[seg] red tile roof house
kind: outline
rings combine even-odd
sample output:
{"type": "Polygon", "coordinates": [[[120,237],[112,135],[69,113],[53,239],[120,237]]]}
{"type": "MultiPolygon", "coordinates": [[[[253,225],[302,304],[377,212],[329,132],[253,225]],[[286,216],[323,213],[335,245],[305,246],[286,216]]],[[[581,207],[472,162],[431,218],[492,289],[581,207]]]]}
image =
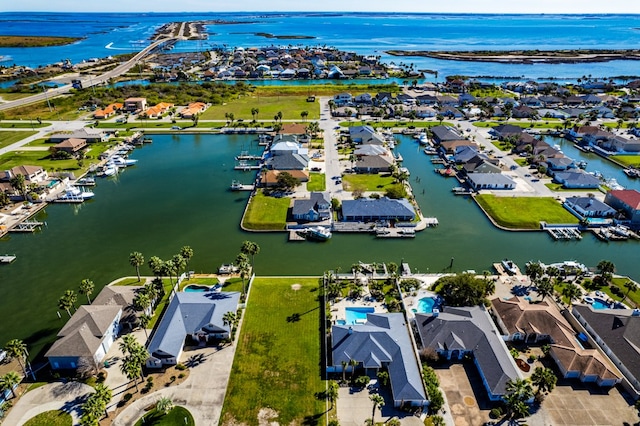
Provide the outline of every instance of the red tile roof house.
{"type": "Polygon", "coordinates": [[[114,115],[123,108],[123,104],[121,103],[114,103],[109,105],[103,109],[96,110],[94,113],[94,118],[97,119],[106,119],[114,115]]]}
{"type": "Polygon", "coordinates": [[[631,222],[631,225],[637,228],[640,227],[640,193],[636,190],[624,189],[626,190],[614,190],[607,192],[604,202],[617,210],[623,210],[631,222]]]}
{"type": "Polygon", "coordinates": [[[553,302],[547,301],[532,303],[521,297],[515,296],[507,300],[496,298],[491,301],[494,317],[499,328],[504,332],[508,341],[522,341],[528,344],[534,344],[544,342],[550,342],[550,353],[564,378],[575,378],[583,382],[595,383],[606,388],[621,382],[622,374],[608,359],[595,348],[588,347],[586,342],[582,344],[578,342],[578,333],[553,302]]]}
{"type": "Polygon", "coordinates": [[[124,109],[128,112],[132,112],[143,111],[147,109],[147,102],[146,98],[134,97],[136,98],[129,98],[124,101],[124,109]]]}

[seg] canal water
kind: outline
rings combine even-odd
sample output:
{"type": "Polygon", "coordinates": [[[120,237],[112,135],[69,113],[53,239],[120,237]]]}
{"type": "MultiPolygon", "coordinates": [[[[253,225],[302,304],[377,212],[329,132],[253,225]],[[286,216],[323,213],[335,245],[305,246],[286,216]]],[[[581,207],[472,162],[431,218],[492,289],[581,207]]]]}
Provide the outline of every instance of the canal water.
{"type": "MultiPolygon", "coordinates": [[[[64,311],[58,319],[56,302],[66,289],[77,289],[82,279],[91,278],[97,286],[94,295],[106,284],[117,277],[136,274],[128,261],[129,252],[139,251],[148,259],[155,255],[167,260],[184,245],[191,245],[195,254],[188,268],[197,272],[212,272],[222,263],[233,262],[243,240],[255,240],[262,249],[255,259],[257,273],[263,275],[320,275],[324,270],[338,268],[345,272],[356,262],[408,262],[416,273],[447,271],[453,259],[453,272],[474,269],[479,272],[490,269],[491,264],[504,258],[514,259],[522,268],[528,260],[556,261],[574,259],[594,267],[602,259],[612,260],[620,272],[640,279],[640,268],[637,263],[638,244],[634,242],[606,244],[586,233],[582,241],[555,242],[546,234],[538,232],[515,233],[495,229],[469,197],[453,196],[451,190],[458,182],[437,175],[432,164],[413,139],[401,135],[397,149],[410,171],[414,192],[425,216],[436,216],[441,225],[417,234],[416,239],[377,239],[372,235],[336,234],[326,243],[303,242],[289,243],[285,233],[246,233],[238,227],[249,193],[228,191],[232,179],[251,184],[255,172],[233,171],[234,157],[242,151],[261,152],[253,135],[162,135],[153,137],[153,143],[138,149],[131,155],[140,161],[114,178],[98,179],[95,199],[78,206],[50,205],[37,217],[48,224],[40,233],[25,235],[12,234],[0,242],[0,253],[14,253],[19,257],[13,264],[0,266],[0,346],[13,337],[26,340],[33,355],[43,350],[66,320],[64,311]]],[[[87,302],[83,295],[79,295],[78,303],[87,302]]],[[[151,274],[145,265],[141,273],[151,274]]]]}

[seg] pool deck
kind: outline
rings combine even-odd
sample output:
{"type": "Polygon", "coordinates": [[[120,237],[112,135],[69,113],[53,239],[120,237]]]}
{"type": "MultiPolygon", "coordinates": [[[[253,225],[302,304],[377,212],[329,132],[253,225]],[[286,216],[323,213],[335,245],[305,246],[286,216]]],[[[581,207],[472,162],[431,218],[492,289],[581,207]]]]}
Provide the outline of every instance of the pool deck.
{"type": "Polygon", "coordinates": [[[333,324],[335,324],[339,321],[346,321],[346,315],[345,308],[350,307],[373,307],[375,313],[386,313],[387,310],[383,302],[378,302],[369,295],[369,293],[365,293],[362,297],[356,300],[349,298],[342,299],[329,305],[333,324]]]}
{"type": "Polygon", "coordinates": [[[422,288],[411,294],[403,296],[403,300],[408,319],[411,319],[415,317],[415,313],[412,309],[417,309],[420,299],[428,297],[431,298],[437,298],[438,296],[437,294],[431,291],[422,288]],[[415,297],[413,294],[415,293],[415,297]]]}

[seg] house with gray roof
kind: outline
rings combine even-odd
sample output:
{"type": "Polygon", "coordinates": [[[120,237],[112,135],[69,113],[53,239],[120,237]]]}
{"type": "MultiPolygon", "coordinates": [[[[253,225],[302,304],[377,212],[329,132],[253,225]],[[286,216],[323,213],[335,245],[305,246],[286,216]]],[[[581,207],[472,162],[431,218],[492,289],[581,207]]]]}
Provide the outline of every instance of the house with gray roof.
{"type": "Polygon", "coordinates": [[[640,397],[640,310],[622,309],[612,309],[594,310],[592,306],[575,304],[572,311],[575,317],[622,373],[625,379],[622,383],[636,400],[640,397]]]}
{"type": "Polygon", "coordinates": [[[440,126],[435,126],[430,129],[431,133],[433,137],[433,141],[437,144],[445,141],[458,140],[464,139],[464,137],[455,129],[449,126],[439,125],[440,126]]]}
{"type": "Polygon", "coordinates": [[[506,393],[506,383],[511,380],[523,378],[510,353],[484,306],[472,307],[444,307],[438,312],[431,314],[416,314],[416,325],[421,341],[422,347],[427,347],[433,349],[441,356],[449,360],[454,359],[459,360],[468,355],[472,357],[482,379],[490,400],[495,401],[501,400],[506,393]]]}
{"type": "Polygon", "coordinates": [[[312,221],[327,220],[331,218],[331,200],[329,192],[311,192],[309,199],[295,199],[292,210],[292,215],[295,220],[302,221],[312,221]]]}
{"type": "Polygon", "coordinates": [[[616,214],[616,210],[607,204],[593,197],[582,197],[576,196],[574,197],[569,197],[564,201],[563,206],[573,214],[580,219],[597,218],[611,218],[616,214]]]}
{"type": "Polygon", "coordinates": [[[377,199],[363,198],[352,200],[344,200],[342,204],[342,213],[343,221],[352,221],[369,222],[383,220],[412,221],[415,217],[415,211],[410,202],[406,199],[390,199],[386,197],[377,199]]]}
{"type": "Polygon", "coordinates": [[[351,360],[357,361],[357,367],[374,374],[378,371],[386,368],[388,372],[394,406],[428,406],[428,401],[422,378],[421,370],[403,313],[369,313],[365,324],[349,325],[336,325],[332,326],[331,343],[331,360],[326,369],[330,372],[342,372],[342,363],[349,364],[351,360]]]}
{"type": "Polygon", "coordinates": [[[122,314],[121,306],[103,305],[81,305],[57,335],[58,339],[45,354],[52,369],[76,369],[80,364],[82,359],[87,359],[94,363],[98,363],[103,360],[117,336],[120,330],[119,322],[122,314]]]}
{"type": "Polygon", "coordinates": [[[159,368],[165,365],[176,365],[182,353],[186,337],[190,336],[194,341],[207,342],[210,338],[221,339],[229,337],[231,330],[231,326],[223,321],[223,316],[228,312],[236,312],[240,296],[240,292],[212,292],[179,292],[175,294],[159,324],[147,348],[150,356],[146,363],[148,368],[159,368]]]}
{"type": "Polygon", "coordinates": [[[553,181],[557,183],[562,184],[563,188],[568,188],[597,189],[600,185],[600,180],[595,176],[580,170],[576,170],[574,171],[556,172],[553,176],[553,181]]]}
{"type": "Polygon", "coordinates": [[[383,155],[361,155],[357,157],[353,169],[358,173],[387,173],[391,171],[391,167],[395,162],[394,158],[389,154],[385,154],[383,155]]]}
{"type": "Polygon", "coordinates": [[[515,181],[511,178],[505,175],[498,173],[469,173],[467,176],[467,180],[474,190],[478,191],[483,189],[506,190],[510,190],[515,188],[515,181]]]}
{"type": "Polygon", "coordinates": [[[120,324],[121,328],[125,326],[132,329],[138,325],[138,317],[143,314],[152,315],[152,309],[150,306],[146,312],[138,311],[133,306],[135,298],[144,288],[144,286],[131,286],[111,285],[104,287],[94,299],[91,305],[99,305],[120,306],[122,309],[122,315],[120,319],[120,324]]]}
{"type": "Polygon", "coordinates": [[[265,165],[268,169],[277,170],[303,170],[308,167],[309,160],[308,156],[294,152],[283,152],[282,154],[270,156],[265,161],[265,165]]]}
{"type": "Polygon", "coordinates": [[[376,145],[384,145],[384,138],[376,132],[372,126],[366,125],[361,126],[355,126],[349,127],[349,137],[354,143],[376,145]]]}
{"type": "Polygon", "coordinates": [[[103,131],[97,129],[87,128],[82,128],[71,132],[60,132],[52,134],[49,138],[50,142],[54,143],[58,143],[62,142],[67,139],[80,139],[84,140],[88,143],[93,142],[103,142],[107,140],[109,136],[103,131]]]}

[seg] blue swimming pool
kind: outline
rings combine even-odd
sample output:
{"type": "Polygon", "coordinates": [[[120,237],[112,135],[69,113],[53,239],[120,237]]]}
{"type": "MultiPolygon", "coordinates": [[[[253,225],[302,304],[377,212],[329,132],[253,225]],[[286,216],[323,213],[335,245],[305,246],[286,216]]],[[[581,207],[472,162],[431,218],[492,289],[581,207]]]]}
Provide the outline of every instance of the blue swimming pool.
{"type": "Polygon", "coordinates": [[[214,291],[218,291],[221,289],[221,285],[217,284],[213,286],[209,286],[194,284],[190,284],[183,289],[184,292],[203,292],[214,291]]]}
{"type": "Polygon", "coordinates": [[[438,299],[435,297],[424,297],[420,299],[419,298],[417,308],[417,313],[432,313],[434,308],[439,308],[440,305],[438,299]]]}
{"type": "Polygon", "coordinates": [[[346,324],[352,325],[366,321],[367,314],[375,312],[374,307],[346,307],[345,310],[346,324]]]}
{"type": "Polygon", "coordinates": [[[603,300],[596,298],[594,298],[594,302],[590,305],[595,309],[597,310],[602,309],[609,309],[611,308],[610,305],[603,300]]]}

